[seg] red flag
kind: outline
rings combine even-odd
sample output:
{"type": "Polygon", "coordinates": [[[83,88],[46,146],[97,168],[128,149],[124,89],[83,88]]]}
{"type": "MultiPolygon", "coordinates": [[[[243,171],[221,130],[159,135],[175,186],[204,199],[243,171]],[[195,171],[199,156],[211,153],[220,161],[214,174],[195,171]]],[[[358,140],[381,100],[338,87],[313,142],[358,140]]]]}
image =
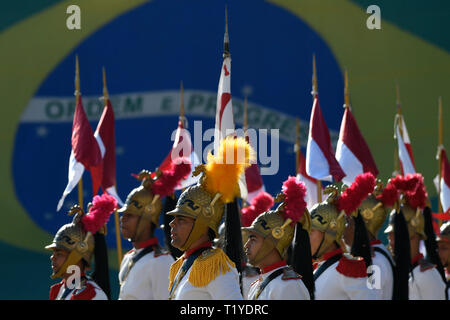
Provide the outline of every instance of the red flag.
{"type": "Polygon", "coordinates": [[[116,189],[116,163],[115,140],[115,121],[114,112],[110,100],[108,99],[94,135],[96,139],[102,155],[102,166],[96,167],[93,171],[92,175],[95,176],[96,182],[94,186],[94,194],[97,194],[99,186],[101,186],[102,190],[115,198],[122,207],[123,203],[118,195],[116,189]]]}
{"type": "MultiPolygon", "coordinates": [[[[317,182],[318,180],[308,175],[306,171],[306,163],[305,158],[301,150],[299,152],[299,166],[296,178],[304,183],[307,189],[307,192],[305,198],[307,205],[308,210],[312,208],[312,206],[318,203],[318,187],[317,182]]],[[[322,198],[326,198],[325,197],[322,189],[322,198]]]]}
{"type": "Polygon", "coordinates": [[[99,146],[95,138],[82,104],[81,95],[77,102],[73,120],[72,137],[72,148],[69,163],[68,183],[59,202],[58,201],[57,212],[61,209],[63,203],[66,196],[70,193],[80,180],[85,169],[90,170],[94,186],[99,184],[98,177],[96,174],[92,175],[92,170],[101,165],[101,161],[102,159],[99,146]]]}
{"type": "Polygon", "coordinates": [[[412,150],[411,144],[408,132],[405,123],[404,119],[402,115],[397,115],[395,130],[395,136],[398,142],[398,150],[401,169],[401,173],[405,176],[410,173],[416,173],[415,165],[412,150]],[[399,121],[401,124],[401,132],[399,125],[399,121]]]}
{"type": "Polygon", "coordinates": [[[306,155],[306,171],[308,175],[319,180],[326,180],[331,181],[331,176],[337,181],[341,181],[345,174],[334,156],[334,152],[331,143],[329,132],[321,111],[321,110],[317,93],[314,97],[313,107],[311,114],[309,132],[306,155]]]}
{"type": "Polygon", "coordinates": [[[356,177],[360,174],[367,172],[371,172],[376,177],[378,174],[378,170],[369,148],[363,137],[353,116],[349,108],[345,108],[344,114],[342,119],[339,138],[336,150],[336,158],[346,175],[343,179],[343,182],[349,186],[353,183],[356,177]]]}
{"type": "MultiPolygon", "coordinates": [[[[192,172],[197,165],[200,164],[199,158],[193,149],[191,141],[190,134],[188,130],[184,128],[184,123],[180,120],[178,123],[178,127],[175,135],[175,139],[171,150],[159,167],[160,170],[162,171],[166,170],[171,167],[172,163],[179,158],[185,158],[190,159],[191,167],[191,172],[188,178],[182,181],[180,185],[174,189],[177,190],[184,188],[196,183],[199,180],[200,176],[193,177],[192,172]]],[[[156,173],[152,173],[152,177],[154,177],[156,173]]]]}

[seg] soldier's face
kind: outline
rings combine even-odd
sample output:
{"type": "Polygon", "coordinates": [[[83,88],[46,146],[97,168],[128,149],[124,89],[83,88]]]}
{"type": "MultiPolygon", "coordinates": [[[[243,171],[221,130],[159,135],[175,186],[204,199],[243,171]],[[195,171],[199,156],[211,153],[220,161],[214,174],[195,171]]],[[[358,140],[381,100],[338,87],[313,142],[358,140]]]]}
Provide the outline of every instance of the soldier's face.
{"type": "Polygon", "coordinates": [[[317,253],[317,251],[319,248],[320,244],[321,244],[324,237],[324,233],[316,229],[312,229],[309,236],[310,236],[310,240],[311,252],[313,255],[317,253]]]}
{"type": "Polygon", "coordinates": [[[56,249],[52,249],[53,253],[50,258],[51,262],[51,267],[54,275],[55,274],[60,270],[60,269],[66,260],[69,254],[69,252],[65,250],[57,248],[54,248],[56,249]]]}
{"type": "Polygon", "coordinates": [[[248,259],[248,261],[253,261],[261,247],[262,247],[264,241],[263,237],[253,232],[249,232],[248,239],[244,246],[244,250],[246,255],[248,259]]]}
{"type": "Polygon", "coordinates": [[[172,246],[176,248],[181,249],[186,242],[192,230],[194,223],[194,219],[188,217],[180,216],[176,216],[169,224],[171,228],[171,242],[172,246]]]}
{"type": "Polygon", "coordinates": [[[450,242],[446,241],[439,241],[438,244],[439,251],[439,255],[441,260],[442,265],[445,267],[449,267],[450,253],[450,242]]]}
{"type": "Polygon", "coordinates": [[[135,236],[140,216],[134,215],[128,213],[124,213],[120,219],[120,227],[122,235],[125,239],[131,239],[135,236]]]}

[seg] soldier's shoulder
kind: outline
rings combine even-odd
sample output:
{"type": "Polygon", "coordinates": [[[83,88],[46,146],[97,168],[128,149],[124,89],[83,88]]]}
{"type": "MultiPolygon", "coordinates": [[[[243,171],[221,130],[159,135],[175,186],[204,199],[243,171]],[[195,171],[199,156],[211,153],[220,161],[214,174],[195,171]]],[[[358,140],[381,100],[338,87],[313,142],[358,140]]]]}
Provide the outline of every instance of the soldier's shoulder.
{"type": "Polygon", "coordinates": [[[344,253],[340,259],[336,268],[337,271],[345,276],[353,278],[362,278],[367,276],[367,272],[365,263],[363,257],[354,256],[348,253],[344,253]]]}
{"type": "Polygon", "coordinates": [[[302,279],[302,276],[296,272],[294,271],[292,267],[285,267],[287,268],[283,268],[283,273],[281,277],[281,279],[285,281],[288,280],[295,280],[302,279]]]}

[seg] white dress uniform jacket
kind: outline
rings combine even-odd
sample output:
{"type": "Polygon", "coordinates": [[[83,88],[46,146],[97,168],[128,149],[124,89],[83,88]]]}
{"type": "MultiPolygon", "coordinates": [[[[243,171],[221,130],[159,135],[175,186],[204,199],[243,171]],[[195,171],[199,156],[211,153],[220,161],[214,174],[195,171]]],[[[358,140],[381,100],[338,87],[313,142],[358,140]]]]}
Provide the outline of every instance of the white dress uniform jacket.
{"type": "MultiPolygon", "coordinates": [[[[182,270],[181,266],[183,262],[190,255],[185,255],[177,260],[173,265],[179,267],[174,274],[173,282],[171,286],[173,291],[170,297],[174,300],[244,300],[240,291],[239,276],[237,270],[232,262],[221,249],[217,249],[207,248],[194,262],[184,276],[180,279],[179,275],[182,270]],[[195,279],[200,282],[205,282],[200,285],[195,283],[195,279]],[[209,263],[215,258],[216,263],[209,263]],[[198,278],[204,278],[199,281],[198,278]]],[[[192,253],[197,249],[191,250],[192,253]]]]}
{"type": "Polygon", "coordinates": [[[381,253],[373,250],[372,263],[375,267],[372,268],[373,275],[372,280],[373,289],[377,295],[377,299],[382,300],[392,300],[393,290],[393,270],[390,263],[388,259],[393,263],[393,259],[390,253],[386,247],[382,244],[380,240],[376,240],[371,242],[370,244],[373,249],[378,248],[377,250],[382,250],[389,257],[387,258],[381,253]]]}
{"type": "Polygon", "coordinates": [[[148,246],[158,244],[152,241],[150,245],[147,241],[147,246],[139,246],[139,249],[133,249],[125,255],[122,261],[119,274],[120,289],[119,300],[168,300],[169,269],[174,260],[171,255],[166,252],[158,252],[154,250],[144,255],[129,270],[129,264],[132,259],[148,246]]]}
{"type": "Polygon", "coordinates": [[[75,288],[72,290],[63,298],[64,293],[66,290],[65,279],[59,283],[52,286],[50,290],[50,300],[108,300],[107,296],[101,288],[93,281],[88,279],[84,279],[81,283],[81,288],[77,289],[75,288]]]}
{"type": "Polygon", "coordinates": [[[324,254],[324,260],[320,262],[314,272],[315,276],[325,262],[337,255],[341,254],[340,259],[335,262],[326,269],[315,281],[315,300],[376,300],[376,295],[375,291],[369,288],[368,283],[367,272],[364,260],[360,257],[355,257],[343,252],[340,248],[331,252],[324,254]]]}
{"type": "Polygon", "coordinates": [[[412,261],[413,269],[409,279],[409,300],[445,300],[445,295],[446,285],[436,268],[436,266],[424,258],[421,253],[413,258],[412,261]]]}
{"type": "Polygon", "coordinates": [[[248,296],[248,300],[271,300],[310,300],[310,295],[300,276],[291,269],[286,267],[286,262],[284,261],[280,264],[276,264],[264,268],[258,280],[252,283],[248,296]],[[256,296],[261,284],[273,273],[281,269],[285,271],[269,282],[263,289],[257,297],[256,296]]]}

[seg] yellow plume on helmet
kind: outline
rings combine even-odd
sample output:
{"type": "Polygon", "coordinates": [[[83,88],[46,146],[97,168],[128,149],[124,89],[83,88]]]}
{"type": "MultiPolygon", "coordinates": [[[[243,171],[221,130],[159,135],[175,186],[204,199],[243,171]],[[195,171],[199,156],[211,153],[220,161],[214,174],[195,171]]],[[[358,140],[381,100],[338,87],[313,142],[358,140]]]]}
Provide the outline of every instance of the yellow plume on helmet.
{"type": "Polygon", "coordinates": [[[208,154],[208,160],[204,172],[206,178],[204,187],[209,193],[214,194],[221,193],[221,200],[225,203],[233,202],[234,198],[240,196],[240,192],[238,182],[240,177],[246,168],[250,166],[255,157],[254,151],[244,138],[240,137],[228,137],[221,141],[218,150],[217,155],[208,154]]]}

